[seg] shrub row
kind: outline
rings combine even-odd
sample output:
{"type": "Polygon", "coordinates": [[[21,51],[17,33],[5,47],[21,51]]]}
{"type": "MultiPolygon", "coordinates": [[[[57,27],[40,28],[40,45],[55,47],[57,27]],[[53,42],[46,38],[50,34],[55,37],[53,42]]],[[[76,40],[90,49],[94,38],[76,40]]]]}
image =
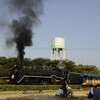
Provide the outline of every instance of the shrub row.
{"type": "Polygon", "coordinates": [[[60,85],[0,85],[0,91],[20,91],[25,89],[28,90],[37,90],[41,89],[46,90],[55,90],[60,88],[62,86],[60,85]]]}
{"type": "Polygon", "coordinates": [[[73,89],[80,89],[81,87],[81,85],[68,85],[73,89]]]}
{"type": "Polygon", "coordinates": [[[0,85],[7,85],[8,83],[8,81],[0,81],[0,85]]]}
{"type": "MultiPolygon", "coordinates": [[[[47,90],[56,90],[60,88],[62,86],[60,85],[0,85],[0,91],[21,91],[26,89],[27,90],[40,90],[38,89],[47,90]]],[[[71,88],[75,89],[79,89],[82,87],[79,85],[70,85],[71,88]]]]}

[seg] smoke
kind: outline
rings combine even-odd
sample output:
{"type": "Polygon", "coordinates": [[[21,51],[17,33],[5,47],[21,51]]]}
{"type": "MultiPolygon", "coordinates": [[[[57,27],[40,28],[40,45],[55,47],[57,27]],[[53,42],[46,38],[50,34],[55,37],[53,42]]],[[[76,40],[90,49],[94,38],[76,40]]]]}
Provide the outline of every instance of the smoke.
{"type": "Polygon", "coordinates": [[[15,14],[16,11],[16,16],[17,14],[18,18],[12,20],[10,27],[12,32],[12,34],[10,38],[8,40],[7,38],[6,44],[9,46],[15,44],[16,44],[16,49],[18,52],[18,56],[20,60],[20,64],[23,65],[23,60],[25,52],[24,51],[26,46],[31,46],[32,44],[32,39],[34,32],[31,30],[35,27],[33,26],[36,26],[39,20],[38,18],[40,14],[41,16],[42,12],[42,0],[9,0],[7,1],[8,3],[11,11],[11,8],[15,14]]]}

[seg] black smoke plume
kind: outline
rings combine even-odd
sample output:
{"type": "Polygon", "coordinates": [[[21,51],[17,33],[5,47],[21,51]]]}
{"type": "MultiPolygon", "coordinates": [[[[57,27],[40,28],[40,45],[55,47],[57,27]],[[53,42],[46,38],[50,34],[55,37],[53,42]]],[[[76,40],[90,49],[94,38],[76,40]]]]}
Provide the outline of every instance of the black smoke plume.
{"type": "Polygon", "coordinates": [[[18,17],[17,19],[13,19],[12,22],[11,27],[10,25],[12,32],[12,37],[9,39],[8,39],[6,43],[8,44],[6,45],[10,45],[14,43],[16,44],[16,48],[18,52],[18,58],[19,56],[21,66],[23,66],[23,62],[24,54],[25,54],[24,50],[26,46],[31,46],[32,44],[33,30],[32,30],[36,24],[37,24],[39,15],[42,14],[42,0],[8,0],[10,5],[11,9],[14,9],[12,10],[17,12],[15,13],[19,16],[18,17]]]}

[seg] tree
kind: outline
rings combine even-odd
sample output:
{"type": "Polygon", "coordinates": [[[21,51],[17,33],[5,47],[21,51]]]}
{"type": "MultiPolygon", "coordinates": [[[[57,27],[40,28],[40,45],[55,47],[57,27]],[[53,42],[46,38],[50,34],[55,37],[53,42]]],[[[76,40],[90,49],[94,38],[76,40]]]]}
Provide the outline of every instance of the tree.
{"type": "Polygon", "coordinates": [[[29,58],[24,58],[24,66],[30,67],[31,65],[32,67],[32,60],[29,58]]]}
{"type": "Polygon", "coordinates": [[[59,61],[57,60],[52,60],[54,61],[50,61],[48,65],[49,65],[49,68],[58,68],[59,61]]]}
{"type": "Polygon", "coordinates": [[[0,65],[4,65],[7,64],[7,60],[6,57],[2,56],[4,57],[0,57],[0,65]]]}
{"type": "Polygon", "coordinates": [[[48,64],[49,60],[50,59],[39,58],[35,58],[37,59],[32,60],[32,65],[37,66],[46,66],[48,64]]]}
{"type": "Polygon", "coordinates": [[[75,67],[75,71],[79,73],[99,73],[100,71],[96,66],[90,65],[79,65],[75,67]]]}
{"type": "Polygon", "coordinates": [[[70,72],[73,72],[76,65],[75,64],[73,61],[65,60],[57,61],[59,60],[57,60],[50,61],[50,65],[49,63],[50,68],[61,68],[66,69],[70,72]]]}
{"type": "Polygon", "coordinates": [[[75,66],[75,62],[69,60],[65,60],[64,62],[63,60],[64,68],[66,69],[70,72],[74,72],[74,69],[76,65],[75,66]]]}

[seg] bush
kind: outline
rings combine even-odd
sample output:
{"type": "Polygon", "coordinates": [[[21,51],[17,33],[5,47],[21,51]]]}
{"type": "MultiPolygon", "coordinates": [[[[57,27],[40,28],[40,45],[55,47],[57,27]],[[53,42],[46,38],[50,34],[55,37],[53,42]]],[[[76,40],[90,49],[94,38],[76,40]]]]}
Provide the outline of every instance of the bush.
{"type": "Polygon", "coordinates": [[[38,89],[47,90],[56,90],[60,88],[62,86],[60,85],[0,85],[0,91],[21,91],[25,89],[28,90],[40,90],[38,89]]]}
{"type": "Polygon", "coordinates": [[[81,87],[81,85],[68,85],[73,89],[80,89],[81,87]]]}
{"type": "MultiPolygon", "coordinates": [[[[26,89],[27,90],[40,90],[38,89],[47,90],[56,90],[60,88],[62,86],[60,85],[0,85],[0,91],[22,91],[26,89]]],[[[82,87],[79,85],[68,85],[73,89],[79,89],[82,87]]]]}

